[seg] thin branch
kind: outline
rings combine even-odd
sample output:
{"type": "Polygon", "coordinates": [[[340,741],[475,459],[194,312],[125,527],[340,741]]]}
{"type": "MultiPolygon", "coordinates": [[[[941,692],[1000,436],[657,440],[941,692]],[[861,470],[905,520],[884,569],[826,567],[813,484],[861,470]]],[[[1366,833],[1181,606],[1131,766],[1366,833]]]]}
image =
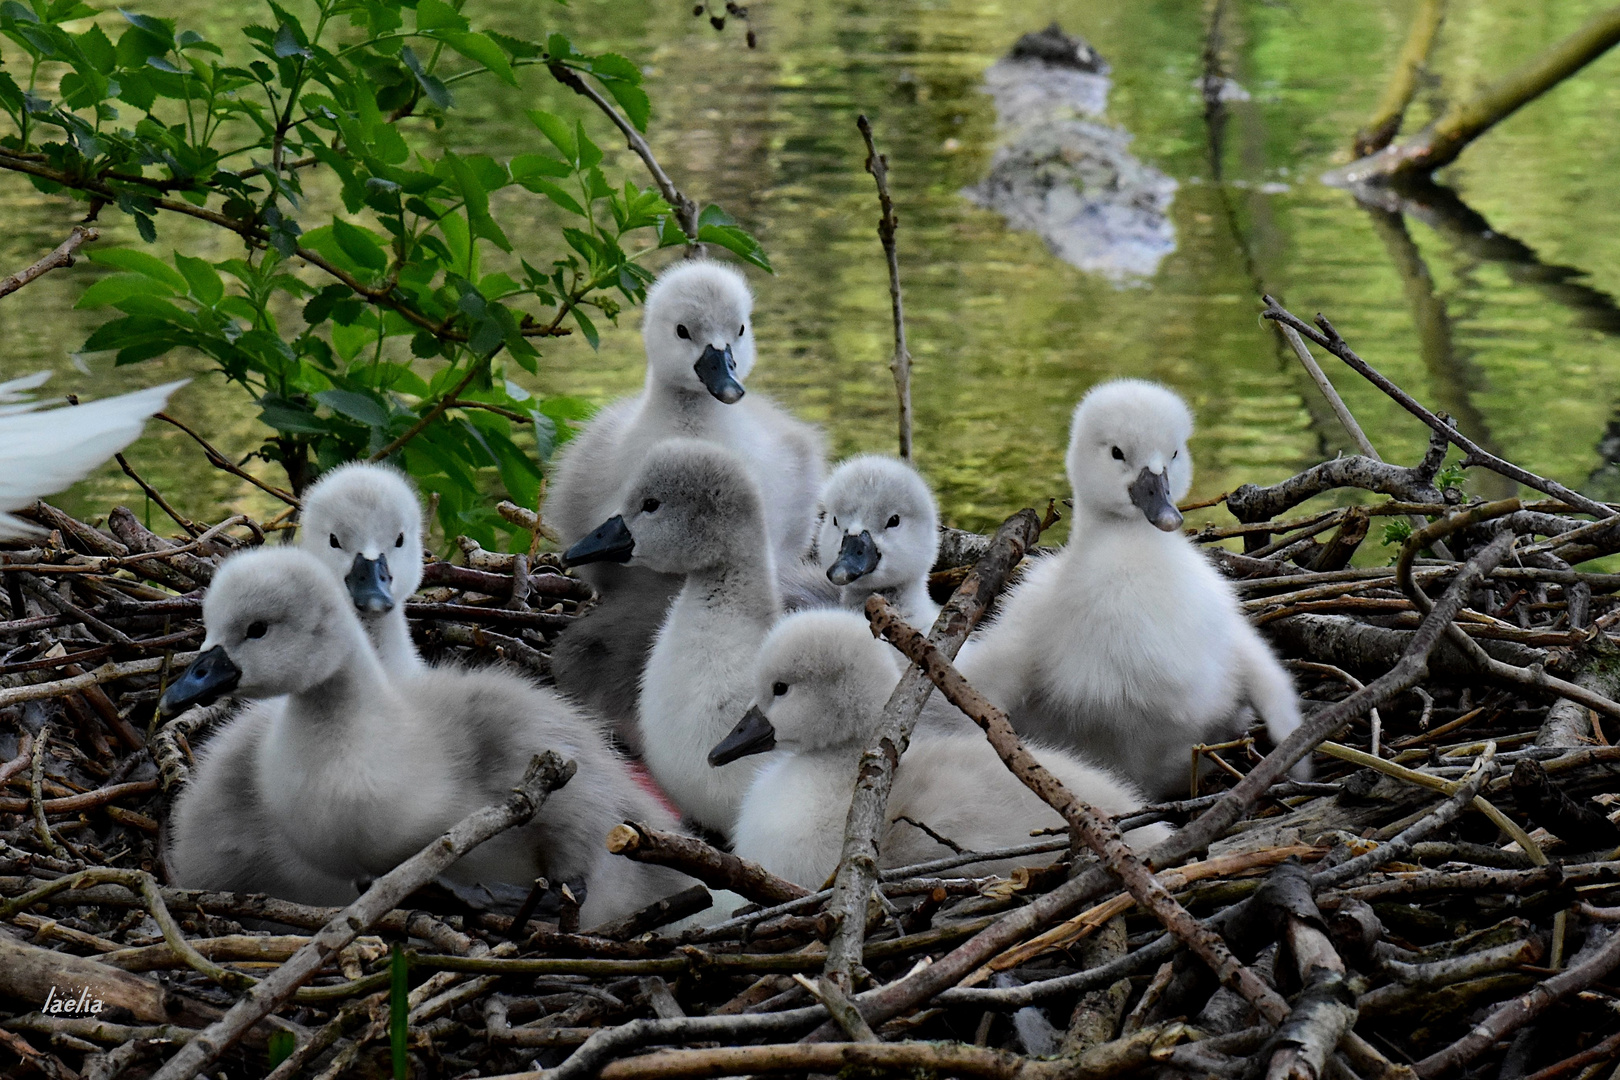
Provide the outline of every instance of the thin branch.
{"type": "Polygon", "coordinates": [[[162,510],[193,538],[201,535],[202,530],[174,509],[158,491],[135,471],[121,452],[113,455],[123,472],[136,482],[148,498],[162,510]]]}
{"type": "Polygon", "coordinates": [[[698,839],[661,831],[637,822],[625,822],[609,832],[606,838],[607,850],[638,862],[673,867],[710,887],[730,890],[756,903],[771,905],[808,896],[809,890],[773,875],[762,866],[734,854],[720,851],[698,839]]]}
{"type": "Polygon", "coordinates": [[[875,179],[881,210],[877,230],[887,261],[894,333],[894,349],[890,365],[896,388],[899,412],[899,458],[909,462],[912,457],[912,413],[910,379],[912,359],[907,344],[896,242],[897,217],[887,184],[888,170],[887,156],[877,153],[871,126],[866,116],[861,113],[856,122],[867,148],[865,168],[875,179]]]}
{"type": "Polygon", "coordinates": [[[1421,404],[1355,353],[1323,315],[1317,315],[1318,328],[1309,325],[1279,306],[1271,296],[1262,297],[1267,306],[1261,316],[1292,328],[1338,357],[1437,433],[1464,451],[1466,466],[1480,466],[1559,499],[1582,512],[1601,518],[1614,515],[1616,511],[1560,484],[1530,472],[1485,450],[1421,404]]]}
{"type": "Polygon", "coordinates": [[[295,508],[301,506],[300,501],[289,492],[264,482],[233,463],[188,425],[162,412],[154,414],[155,418],[174,426],[189,436],[201,446],[209,463],[219,469],[246,481],[263,491],[295,508]]]}
{"type": "Polygon", "coordinates": [[[678,223],[689,239],[689,244],[697,246],[699,212],[697,204],[678,189],[661,166],[644,138],[603,95],[572,70],[560,63],[552,62],[547,65],[550,73],[556,80],[592,102],[610,119],[626,138],[629,149],[643,161],[665,201],[674,209],[678,223]]]}
{"type": "Polygon", "coordinates": [[[93,227],[75,225],[66,240],[51,252],[32,265],[7,277],[0,281],[0,297],[9,296],[55,268],[70,267],[76,263],[75,255],[83,244],[99,239],[99,231],[93,227]]]}

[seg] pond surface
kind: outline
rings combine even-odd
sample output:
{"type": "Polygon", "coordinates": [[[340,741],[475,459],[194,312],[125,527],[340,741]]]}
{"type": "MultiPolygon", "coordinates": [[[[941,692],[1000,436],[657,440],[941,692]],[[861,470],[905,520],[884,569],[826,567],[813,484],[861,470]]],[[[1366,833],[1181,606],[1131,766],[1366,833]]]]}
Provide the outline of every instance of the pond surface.
{"type": "MultiPolygon", "coordinates": [[[[1613,196],[1620,167],[1620,55],[1610,55],[1492,131],[1442,176],[1457,194],[1435,193],[1406,215],[1365,209],[1315,178],[1344,159],[1351,134],[1375,102],[1406,31],[1408,1],[1225,3],[1217,55],[1233,86],[1212,123],[1199,92],[1209,13],[1184,0],[1007,3],[990,0],[758,0],[750,6],[759,48],[749,51],[736,24],[719,34],[675,0],[573,0],[568,8],[524,0],[475,0],[469,13],[526,38],[561,28],[587,51],[617,50],[644,66],[654,107],[649,139],[678,185],[701,201],[722,204],[761,238],[777,273],[752,272],[761,360],[751,384],[825,426],[836,455],[895,446],[887,282],[856,114],[867,112],[891,164],[914,374],[917,462],[937,488],[949,523],[985,529],[1015,509],[1067,493],[1061,468],[1068,413],[1085,388],[1110,375],[1158,378],[1185,394],[1198,414],[1196,495],[1280,478],[1350,445],[1299,367],[1257,315],[1262,289],[1304,316],[1325,311],[1359,353],[1487,446],[1533,470],[1611,499],[1620,492],[1604,452],[1620,389],[1620,201],[1613,196]],[[1177,184],[1167,212],[1175,244],[1151,275],[1117,280],[1060,262],[1043,241],[962,194],[984,178],[1001,137],[983,75],[1020,35],[1055,21],[1088,39],[1113,67],[1104,124],[1131,132],[1130,154],[1177,184]]],[[[101,315],[71,309],[94,269],[82,263],[0,302],[0,377],[55,367],[54,390],[102,394],[195,373],[173,409],[233,455],[247,454],[260,438],[253,406],[188,355],[112,371],[109,356],[72,356],[101,315]]],[[[1609,0],[1453,4],[1413,121],[1562,37],[1609,0]]],[[[606,147],[613,141],[572,96],[531,67],[515,92],[486,80],[487,97],[464,94],[455,150],[509,156],[539,144],[520,111],[537,105],[584,118],[606,147]]],[[[215,521],[230,509],[268,509],[234,480],[212,470],[184,437],[156,426],[129,455],[187,514],[215,521]]],[[[551,345],[531,389],[608,400],[641,384],[641,346],[633,313],[593,351],[578,338],[551,345]]],[[[10,174],[0,178],[0,271],[25,265],[61,241],[73,219],[69,210],[10,174]]],[[[1328,370],[1386,458],[1410,462],[1426,442],[1421,426],[1343,368],[1328,370]]],[[[257,3],[176,0],[162,11],[223,41],[236,16],[260,18],[257,3]]],[[[520,252],[539,264],[558,253],[523,250],[522,235],[553,236],[549,206],[521,191],[503,208],[520,252]]],[[[142,497],[114,466],[79,486],[65,501],[86,514],[142,497]]],[[[200,245],[215,260],[236,254],[225,240],[172,220],[160,222],[159,247],[200,245]]],[[[318,224],[332,209],[315,198],[308,214],[318,224]]],[[[140,242],[115,224],[115,242],[140,242]]]]}

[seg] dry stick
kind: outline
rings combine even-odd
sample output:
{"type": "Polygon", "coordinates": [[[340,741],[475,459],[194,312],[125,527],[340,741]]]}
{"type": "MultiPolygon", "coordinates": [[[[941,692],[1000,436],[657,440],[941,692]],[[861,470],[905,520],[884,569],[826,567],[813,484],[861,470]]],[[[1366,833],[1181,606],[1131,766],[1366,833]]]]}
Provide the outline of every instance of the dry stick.
{"type": "Polygon", "coordinates": [[[68,854],[51,833],[47,819],[42,791],[43,768],[46,761],[51,727],[47,723],[41,729],[33,752],[30,785],[30,802],[33,812],[36,835],[51,855],[59,858],[68,854]]]}
{"type": "MultiPolygon", "coordinates": [[[[1620,703],[1586,687],[1547,674],[1544,668],[1523,668],[1505,663],[1492,657],[1470,636],[1457,625],[1447,627],[1449,638],[1482,672],[1500,680],[1547,691],[1612,717],[1620,718],[1620,703]]],[[[1401,589],[1420,611],[1427,611],[1433,604],[1413,580],[1412,566],[1420,550],[1434,541],[1467,526],[1516,512],[1520,509],[1520,499],[1509,499],[1474,506],[1428,525],[1412,534],[1403,546],[1396,565],[1396,579],[1401,589]]]]}
{"type": "MultiPolygon", "coordinates": [[[[863,958],[867,900],[878,880],[876,839],[886,822],[886,807],[896,768],[933,685],[921,671],[906,671],[884,708],[878,729],[863,752],[848,816],[834,892],[826,908],[836,927],[829,943],[825,973],[847,990],[851,988],[855,970],[863,958]]],[[[948,658],[953,657],[1013,568],[1039,537],[1039,520],[1033,510],[1024,509],[1002,523],[988,549],[943,608],[929,635],[929,642],[948,658]]]]}
{"type": "Polygon", "coordinates": [[[118,453],[113,456],[127,476],[133,479],[151,501],[160,507],[167,515],[184,529],[186,533],[195,538],[202,533],[200,529],[174,509],[160,493],[134,470],[122,453],[118,453]]]}
{"type": "Polygon", "coordinates": [[[474,812],[394,869],[375,881],[369,890],[316,933],[309,944],[251,990],[217,1022],[199,1034],[157,1072],[152,1080],[187,1080],[210,1066],[253,1025],[288,999],[338,951],[390,911],[407,896],[439,874],[472,849],[501,832],[529,821],[552,792],[566,784],[576,770],[573,762],[566,763],[554,752],[549,751],[532,759],[519,786],[506,801],[474,812]]]}
{"type": "MultiPolygon", "coordinates": [[[[1382,458],[1306,345],[1296,329],[1284,323],[1279,323],[1278,327],[1313,381],[1363,456],[1382,463],[1382,458]]],[[[1409,519],[1415,529],[1422,528],[1426,521],[1421,515],[1413,514],[1409,519]]],[[[1433,549],[1440,558],[1451,559],[1451,554],[1442,545],[1433,549]]],[[[1426,0],[1432,6],[1437,5],[1443,8],[1444,0],[1426,0]]]]}
{"type": "Polygon", "coordinates": [[[1589,1048],[1561,1061],[1530,1074],[1523,1080],[1555,1080],[1597,1062],[1605,1062],[1620,1053],[1620,1031],[1589,1048]]]}
{"type": "Polygon", "coordinates": [[[61,267],[70,267],[75,264],[75,255],[83,244],[99,239],[98,229],[76,224],[62,244],[32,265],[0,281],[0,297],[10,295],[52,270],[61,267]]]}
{"type": "Polygon", "coordinates": [[[1562,485],[1530,472],[1487,451],[1422,405],[1354,352],[1323,315],[1316,316],[1320,329],[1307,324],[1278,305],[1270,295],[1262,297],[1267,306],[1261,316],[1290,327],[1336,356],[1432,429],[1465,452],[1464,467],[1480,466],[1559,499],[1580,511],[1599,518],[1611,517],[1616,513],[1614,509],[1586,497],[1562,485]]]}
{"type": "Polygon", "coordinates": [[[772,905],[809,896],[811,891],[776,876],[758,864],[731,853],[720,851],[698,839],[657,830],[637,822],[626,822],[613,828],[605,838],[608,851],[633,860],[677,869],[710,887],[730,890],[755,903],[772,905]]]}
{"type": "Polygon", "coordinates": [[[863,113],[856,122],[867,148],[865,168],[875,179],[881,210],[877,231],[886,257],[888,271],[894,332],[894,350],[890,365],[896,388],[899,410],[899,457],[908,462],[912,459],[912,415],[910,377],[912,359],[907,345],[895,234],[898,222],[887,184],[888,168],[887,156],[877,153],[870,123],[863,113]]]}
{"type": "Polygon", "coordinates": [[[1354,137],[1353,152],[1358,159],[1381,150],[1390,143],[1398,131],[1407,109],[1417,93],[1421,76],[1445,14],[1446,0],[1420,0],[1394,72],[1370,118],[1354,137]]]}
{"type": "Polygon", "coordinates": [[[870,596],[864,610],[876,633],[887,639],[921,670],[948,700],[984,730],[992,747],[1007,767],[1022,783],[1065,818],[1071,829],[1122,883],[1135,899],[1212,969],[1222,983],[1243,996],[1271,1024],[1280,1024],[1289,1013],[1287,1003],[1234,956],[1218,934],[1191,916],[1125,843],[1113,821],[1079,800],[1025,748],[1005,713],[984,697],[880,594],[870,596]]]}
{"type": "MultiPolygon", "coordinates": [[[[1440,1051],[1417,1062],[1413,1067],[1418,1076],[1427,1080],[1467,1064],[1559,1001],[1596,983],[1620,965],[1620,931],[1613,931],[1586,959],[1537,985],[1523,995],[1502,1004],[1461,1039],[1440,1051]]],[[[1595,928],[1590,933],[1602,932],[1595,928]]]]}
{"type": "Polygon", "coordinates": [[[233,463],[189,426],[163,412],[154,414],[155,418],[177,428],[192,438],[202,448],[209,463],[219,469],[246,481],[292,507],[301,507],[300,501],[291,493],[260,480],[233,463]]]}
{"type": "MultiPolygon", "coordinates": [[[[0,689],[0,707],[31,701],[47,699],[82,690],[107,682],[136,675],[154,674],[163,669],[166,661],[160,657],[119,663],[104,664],[82,675],[46,683],[0,689]]],[[[194,651],[173,654],[172,663],[181,666],[190,663],[198,654],[194,651]]]]}
{"type": "MultiPolygon", "coordinates": [[[[1152,866],[1167,867],[1216,840],[1317,744],[1356,717],[1417,683],[1426,675],[1428,659],[1450,620],[1463,606],[1468,596],[1506,556],[1510,544],[1504,533],[1464,564],[1434,609],[1414,633],[1399,661],[1385,674],[1357,692],[1314,713],[1213,806],[1147,854],[1152,866]]],[[[1004,917],[929,966],[855,998],[864,1016],[874,1027],[948,990],[980,965],[1083,902],[1103,893],[1115,879],[1104,868],[1096,867],[1004,917]]],[[[1038,999],[1047,987],[1036,984],[1007,990],[951,990],[951,1003],[995,1003],[996,1007],[1016,1008],[1038,999]]],[[[1175,942],[1167,935],[1160,945],[1150,945],[1127,956],[1119,971],[1106,974],[1107,982],[1136,969],[1130,963],[1167,957],[1175,942]]],[[[835,1029],[826,1024],[810,1038],[827,1038],[835,1029]]],[[[1064,984],[1065,989],[1091,988],[1086,986],[1064,984]]]]}

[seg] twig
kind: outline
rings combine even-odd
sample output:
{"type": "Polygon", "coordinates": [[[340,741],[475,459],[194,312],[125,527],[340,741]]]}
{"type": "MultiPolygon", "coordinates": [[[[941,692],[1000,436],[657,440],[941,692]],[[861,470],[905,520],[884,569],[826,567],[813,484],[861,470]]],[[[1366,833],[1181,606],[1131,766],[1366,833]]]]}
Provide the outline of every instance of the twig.
{"type": "Polygon", "coordinates": [[[857,126],[865,142],[867,153],[865,168],[875,179],[882,214],[877,229],[887,262],[894,333],[894,349],[890,365],[896,388],[899,411],[899,458],[909,462],[912,458],[912,411],[910,385],[911,359],[907,343],[897,250],[895,237],[898,221],[888,187],[888,157],[877,152],[870,122],[862,113],[857,119],[857,126]]]}
{"type": "MultiPolygon", "coordinates": [[[[86,689],[107,682],[136,675],[155,674],[164,668],[166,661],[160,657],[119,663],[105,664],[82,675],[46,683],[0,689],[0,707],[36,700],[42,700],[86,689]]],[[[195,651],[172,654],[172,664],[183,666],[197,657],[195,651]]]]}
{"type": "Polygon", "coordinates": [[[301,507],[301,502],[294,495],[282,489],[266,483],[233,463],[188,425],[162,412],[157,412],[153,417],[179,429],[192,438],[203,449],[210,464],[219,469],[246,481],[292,507],[301,507]]]}
{"type": "Polygon", "coordinates": [[[68,854],[52,834],[47,820],[42,790],[43,771],[46,760],[50,734],[49,724],[42,727],[36,741],[32,756],[29,802],[33,810],[34,824],[37,837],[52,855],[60,858],[68,854]]]}
{"type": "Polygon", "coordinates": [[[252,1026],[289,998],[335,954],[409,895],[475,847],[494,836],[531,819],[550,794],[568,782],[576,768],[550,751],[532,760],[520,785],[505,802],[475,811],[403,863],[374,882],[369,890],[314,935],[312,941],[262,982],[252,988],[225,1016],[202,1032],[154,1074],[154,1080],[187,1080],[211,1065],[252,1026]]]}
{"type": "Polygon", "coordinates": [[[874,593],[866,602],[866,614],[875,631],[888,640],[921,670],[948,700],[983,729],[999,757],[1021,782],[1064,817],[1074,832],[1143,907],[1209,966],[1223,984],[1238,992],[1272,1024],[1281,1023],[1288,1014],[1288,1004],[1233,955],[1219,935],[1191,916],[1127,845],[1111,820],[1080,801],[1025,748],[1004,712],[975,690],[943,655],[913,628],[883,596],[874,593]]]}
{"type": "Polygon", "coordinates": [[[1355,353],[1323,315],[1316,316],[1320,330],[1307,324],[1279,306],[1268,294],[1263,299],[1268,306],[1261,316],[1292,328],[1338,357],[1437,433],[1465,452],[1464,466],[1480,466],[1564,501],[1582,512],[1601,518],[1612,516],[1617,512],[1560,484],[1528,471],[1485,450],[1421,404],[1355,353]]]}
{"type": "Polygon", "coordinates": [[[720,851],[697,839],[656,830],[638,822],[625,822],[607,833],[606,844],[609,851],[633,860],[677,869],[710,887],[731,890],[753,902],[770,905],[809,896],[809,890],[773,875],[762,866],[730,853],[720,851]]]}
{"type": "MultiPolygon", "coordinates": [[[[863,953],[867,900],[878,878],[876,840],[886,821],[885,812],[895,770],[926,700],[933,688],[921,671],[907,671],[886,704],[878,728],[861,757],[856,788],[850,806],[833,894],[826,910],[836,923],[828,948],[826,974],[848,990],[863,953]]],[[[1025,509],[1005,521],[989,547],[943,609],[929,634],[929,642],[947,657],[953,657],[1011,571],[1039,536],[1039,519],[1033,510],[1025,509]]]]}
{"type": "Polygon", "coordinates": [[[202,531],[196,524],[188,520],[172,507],[160,493],[134,470],[121,452],[113,456],[123,471],[140,486],[145,495],[192,537],[197,537],[202,531]]]}
{"type": "Polygon", "coordinates": [[[7,277],[0,281],[0,297],[10,295],[52,270],[57,268],[74,266],[77,250],[84,244],[99,239],[99,231],[95,228],[75,224],[67,238],[54,250],[30,266],[7,277]]]}

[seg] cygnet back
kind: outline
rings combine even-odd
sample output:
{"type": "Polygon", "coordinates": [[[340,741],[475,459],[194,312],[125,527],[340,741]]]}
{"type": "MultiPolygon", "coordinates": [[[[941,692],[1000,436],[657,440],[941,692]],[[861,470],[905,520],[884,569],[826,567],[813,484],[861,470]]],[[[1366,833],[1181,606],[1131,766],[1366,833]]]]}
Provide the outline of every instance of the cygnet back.
{"type": "Polygon", "coordinates": [[[1076,503],[1069,543],[1059,554],[1036,561],[1003,599],[997,619],[965,646],[958,664],[971,683],[1009,713],[1019,731],[1075,750],[1126,775],[1152,795],[1167,796],[1186,789],[1190,749],[1195,743],[1220,741],[1244,727],[1250,706],[1261,715],[1274,742],[1285,738],[1300,722],[1292,683],[1270,650],[1244,617],[1234,593],[1204,555],[1180,531],[1181,515],[1174,505],[1189,489],[1191,415],[1179,397],[1161,385],[1120,379],[1094,387],[1075,409],[1067,460],[1076,503]]]}
{"type": "MultiPolygon", "coordinates": [[[[716,754],[765,753],[765,762],[743,801],[734,835],[734,851],[807,888],[817,888],[837,866],[860,754],[872,734],[900,670],[889,646],[873,638],[864,618],[845,611],[810,611],[784,617],[759,650],[752,707],[716,754]]],[[[879,848],[882,867],[905,865],[951,853],[913,821],[973,852],[1024,844],[1033,829],[1062,825],[1062,819],[1007,770],[982,734],[918,730],[896,773],[879,848]]],[[[1143,796],[1126,781],[1069,754],[1033,745],[1030,751],[1082,799],[1113,816],[1141,806],[1143,796]]],[[[1130,833],[1128,841],[1142,845],[1158,838],[1162,827],[1130,833]]],[[[1007,864],[987,861],[963,872],[1003,872],[1007,864]]]]}
{"type": "Polygon", "coordinates": [[[423,560],[421,507],[415,489],[405,475],[391,467],[367,463],[352,463],[327,471],[304,497],[301,546],[344,580],[362,622],[384,666],[391,674],[416,672],[424,665],[409,632],[404,605],[421,584],[423,560]]]}
{"type": "Polygon", "coordinates": [[[652,799],[640,790],[595,726],[556,696],[507,671],[439,668],[401,676],[384,675],[340,581],[313,556],[299,549],[259,549],[229,558],[217,574],[203,605],[207,634],[201,657],[171,686],[162,703],[170,713],[231,691],[252,700],[287,695],[284,707],[254,700],[205,749],[173,816],[172,862],[181,883],[204,888],[244,882],[300,902],[336,903],[352,897],[354,880],[384,874],[469,813],[505,798],[534,754],[550,749],[578,762],[578,772],[527,825],[494,838],[460,861],[446,876],[468,884],[502,882],[526,887],[536,876],[588,882],[582,917],[591,924],[627,913],[687,883],[682,876],[610,856],[602,843],[609,828],[628,817],[671,824],[652,799]]]}

